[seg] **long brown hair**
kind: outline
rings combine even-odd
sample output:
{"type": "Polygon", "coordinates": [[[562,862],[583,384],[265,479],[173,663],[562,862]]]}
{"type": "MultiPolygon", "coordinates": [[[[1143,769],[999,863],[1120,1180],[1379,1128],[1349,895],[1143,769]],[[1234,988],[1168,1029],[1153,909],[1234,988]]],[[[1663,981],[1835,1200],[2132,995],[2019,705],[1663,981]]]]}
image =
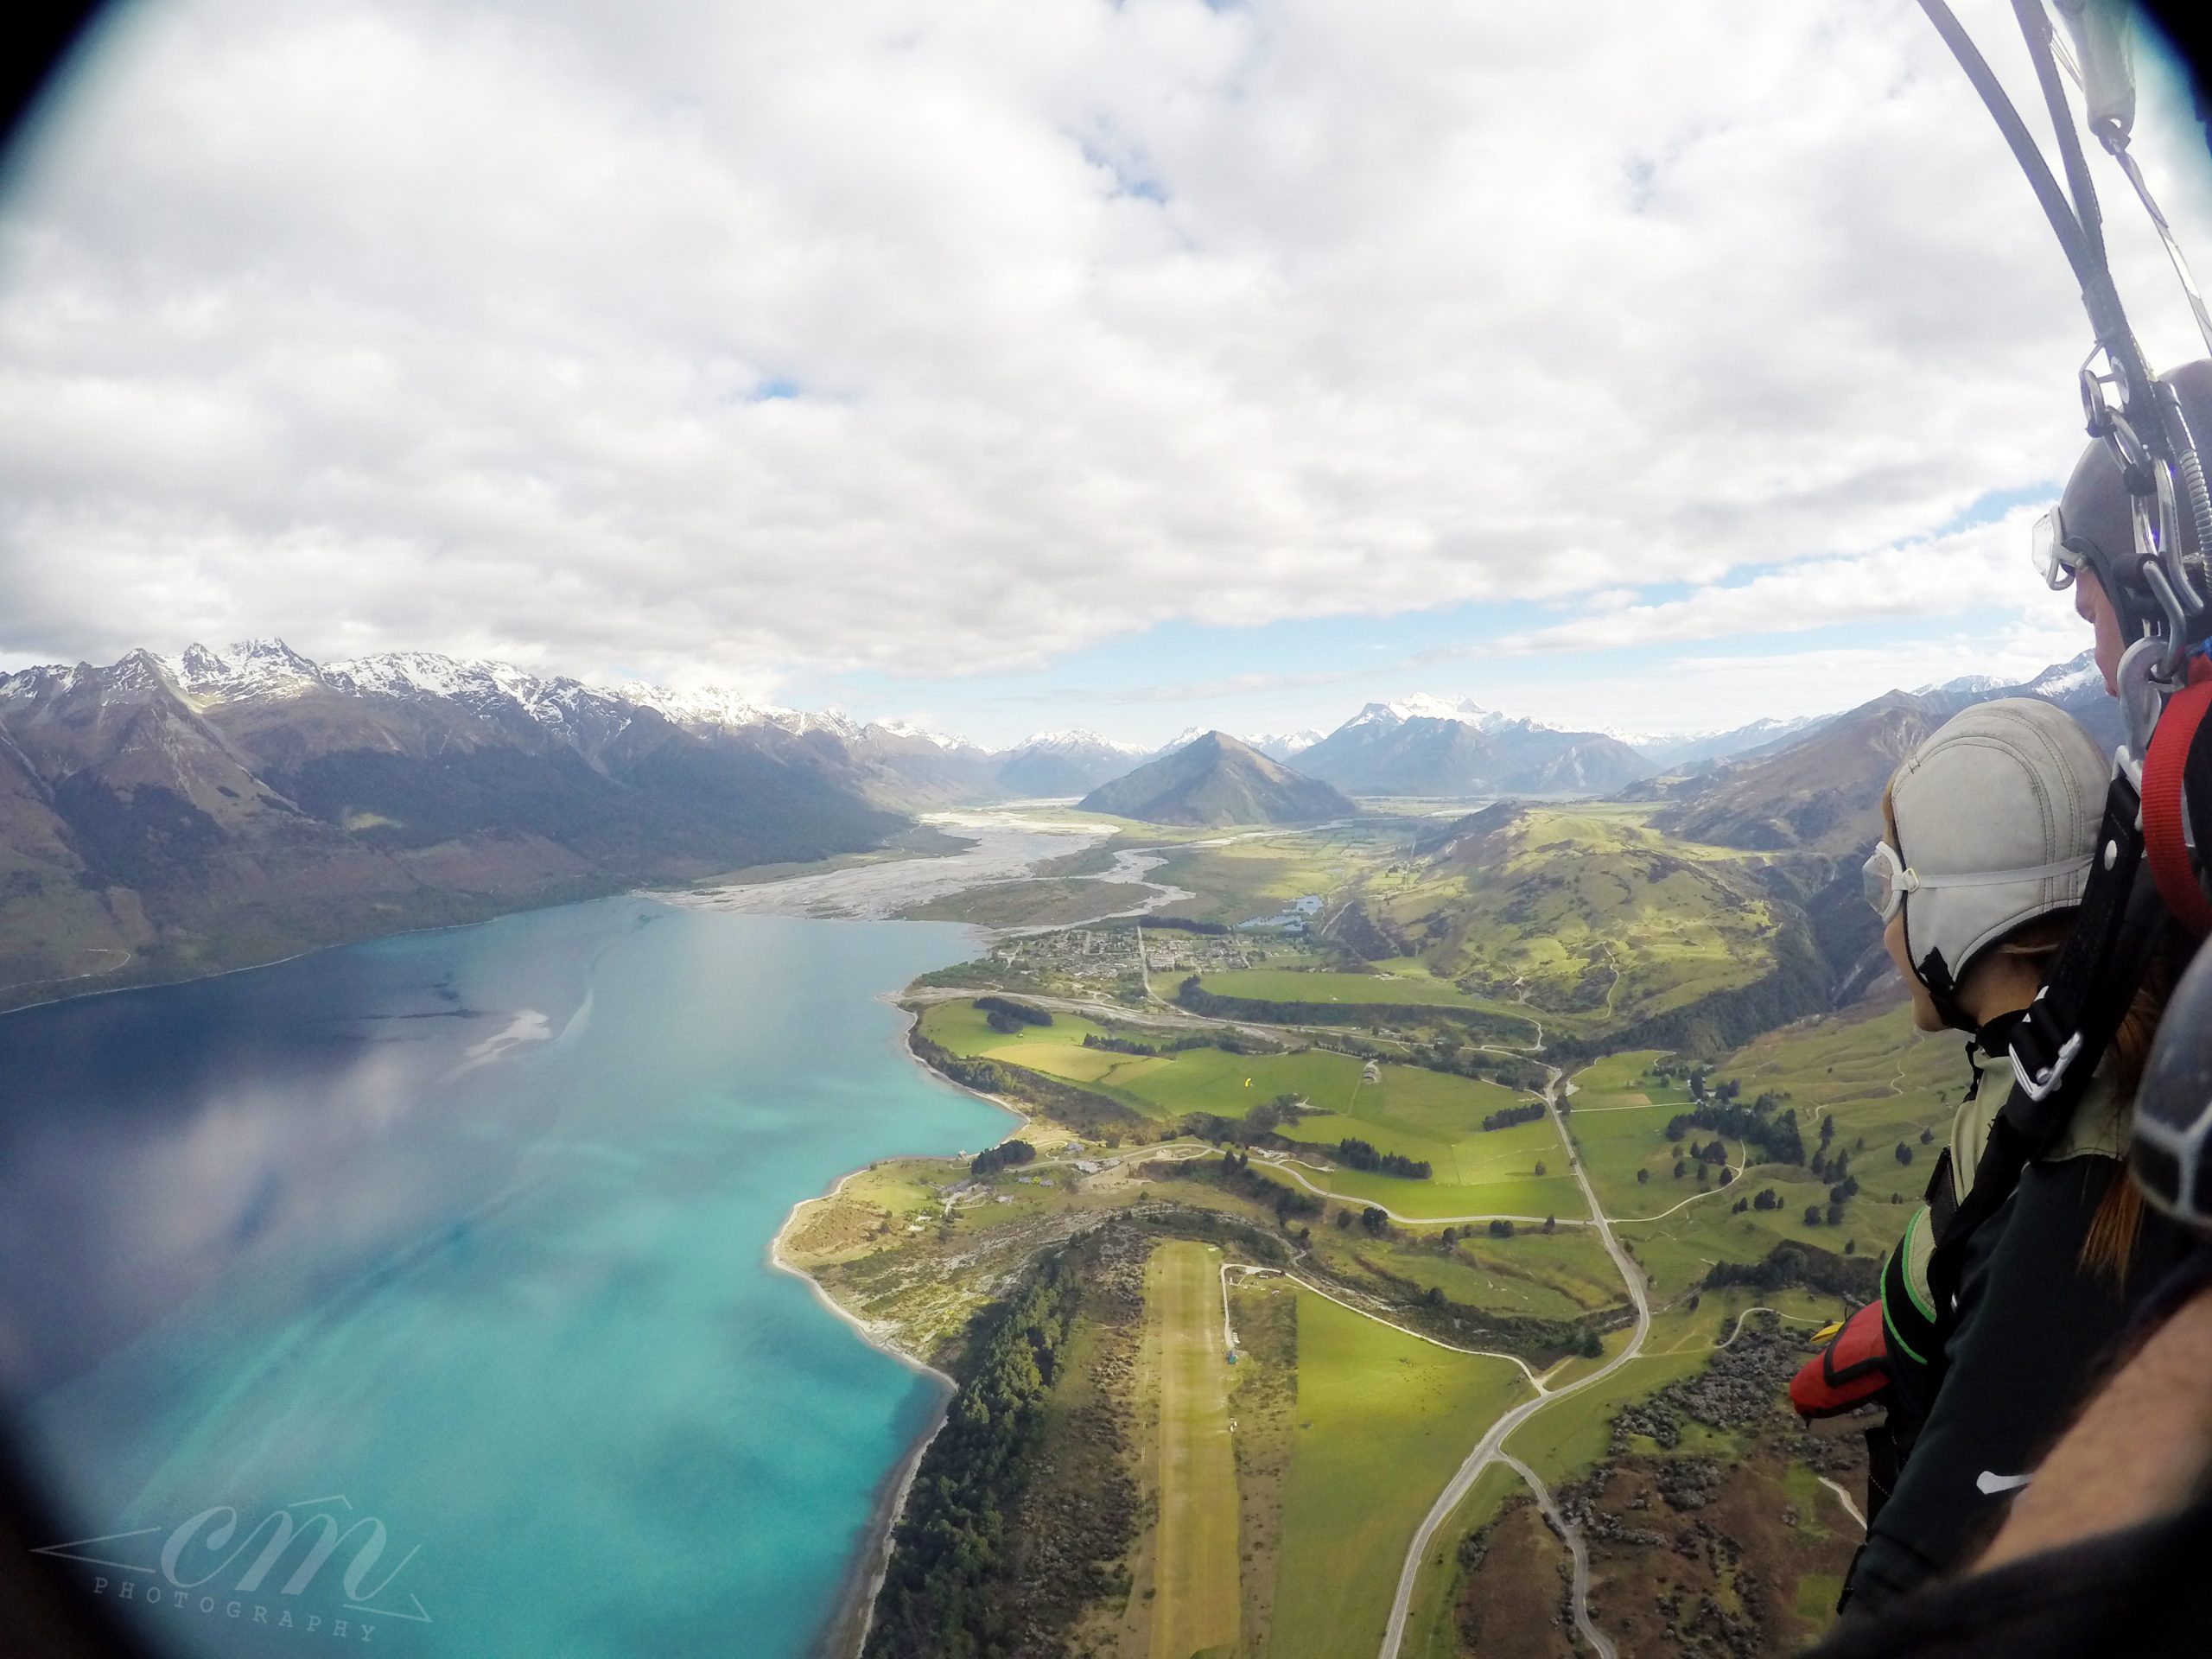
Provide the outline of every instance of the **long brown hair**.
{"type": "MultiPolygon", "coordinates": [[[[2137,991],[2108,1047],[2109,1083],[2131,1101],[2140,1082],[2152,1044],[2180,969],[2187,964],[2181,940],[2171,924],[2158,942],[2137,991]]],[[[2124,1164],[2110,1181],[2084,1238],[2078,1262],[2084,1271],[2100,1274],[2116,1284],[2124,1283],[2138,1239],[2142,1215],[2142,1197],[2124,1164]]]]}

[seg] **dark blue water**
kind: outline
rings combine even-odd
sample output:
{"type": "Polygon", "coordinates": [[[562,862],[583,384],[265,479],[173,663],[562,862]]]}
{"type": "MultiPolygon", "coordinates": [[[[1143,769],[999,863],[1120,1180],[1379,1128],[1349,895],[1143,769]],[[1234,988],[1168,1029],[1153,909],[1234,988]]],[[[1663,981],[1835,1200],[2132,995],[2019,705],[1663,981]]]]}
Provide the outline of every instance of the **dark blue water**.
{"type": "Polygon", "coordinates": [[[790,1206],[871,1157],[981,1147],[1004,1132],[1003,1115],[937,1084],[903,1054],[903,1017],[880,999],[924,969],[969,954],[955,927],[702,914],[625,898],[364,945],[189,985],[92,998],[0,1020],[0,1370],[36,1463],[66,1504],[73,1554],[114,1562],[67,1568],[189,1653],[325,1653],[361,1646],[431,1659],[600,1659],[805,1653],[830,1618],[880,1488],[935,1405],[935,1384],[866,1345],[766,1254],[790,1206]],[[320,1567],[298,1578],[318,1537],[343,1537],[320,1567]]]}

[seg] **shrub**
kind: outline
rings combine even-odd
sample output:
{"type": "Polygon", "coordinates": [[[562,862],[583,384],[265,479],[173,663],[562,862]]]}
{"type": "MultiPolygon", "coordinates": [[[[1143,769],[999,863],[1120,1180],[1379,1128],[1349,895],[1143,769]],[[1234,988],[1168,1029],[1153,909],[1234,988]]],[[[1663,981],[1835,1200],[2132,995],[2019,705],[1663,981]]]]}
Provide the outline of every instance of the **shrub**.
{"type": "Polygon", "coordinates": [[[970,1162],[970,1173],[979,1176],[988,1175],[1002,1168],[1026,1164],[1033,1161],[1037,1154],[1033,1143],[1016,1139],[1007,1141],[978,1154],[970,1162]]]}

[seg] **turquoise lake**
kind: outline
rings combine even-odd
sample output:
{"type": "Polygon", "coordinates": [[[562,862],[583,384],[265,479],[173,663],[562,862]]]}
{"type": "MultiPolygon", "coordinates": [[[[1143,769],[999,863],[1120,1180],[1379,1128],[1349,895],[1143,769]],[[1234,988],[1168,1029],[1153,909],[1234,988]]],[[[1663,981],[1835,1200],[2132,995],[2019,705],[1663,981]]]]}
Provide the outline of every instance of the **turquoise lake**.
{"type": "Polygon", "coordinates": [[[66,1523],[69,1573],[187,1653],[334,1653],[359,1647],[429,1659],[632,1659],[809,1654],[824,1637],[885,1483],[938,1403],[940,1386],[866,1344],[766,1254],[791,1205],[874,1157],[977,1149],[1005,1134],[1008,1117],[931,1079],[903,1051],[905,1017],[883,1000],[921,970],[973,954],[972,935],[957,926],[713,914],[626,897],[365,944],[194,983],[86,999],[0,1018],[1,1382],[66,1523]],[[262,1545],[286,1523],[311,1533],[256,1579],[262,1545]],[[315,1535],[346,1539],[308,1581],[288,1589],[315,1535]],[[374,1522],[384,1552],[347,1580],[374,1522]]]}

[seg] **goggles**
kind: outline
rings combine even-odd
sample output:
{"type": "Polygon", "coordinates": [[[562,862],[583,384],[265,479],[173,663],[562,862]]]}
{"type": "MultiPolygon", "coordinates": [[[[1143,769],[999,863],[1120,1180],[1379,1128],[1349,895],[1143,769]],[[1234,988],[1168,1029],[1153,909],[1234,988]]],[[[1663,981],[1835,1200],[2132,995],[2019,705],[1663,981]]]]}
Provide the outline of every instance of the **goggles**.
{"type": "Polygon", "coordinates": [[[2088,546],[2079,538],[2068,537],[2060,508],[2054,506],[2037,519],[2032,531],[2031,561],[2038,575],[2053,591],[2062,591],[2072,584],[2078,571],[2088,560],[2088,546]]]}
{"type": "Polygon", "coordinates": [[[1886,841],[1880,841],[1862,868],[1863,893],[1885,925],[1898,912],[1908,893],[1920,890],[2009,885],[2063,876],[2086,869],[2094,858],[2088,852],[2070,859],[2024,869],[1931,875],[1921,874],[1904,864],[1895,848],[1886,841]]]}

